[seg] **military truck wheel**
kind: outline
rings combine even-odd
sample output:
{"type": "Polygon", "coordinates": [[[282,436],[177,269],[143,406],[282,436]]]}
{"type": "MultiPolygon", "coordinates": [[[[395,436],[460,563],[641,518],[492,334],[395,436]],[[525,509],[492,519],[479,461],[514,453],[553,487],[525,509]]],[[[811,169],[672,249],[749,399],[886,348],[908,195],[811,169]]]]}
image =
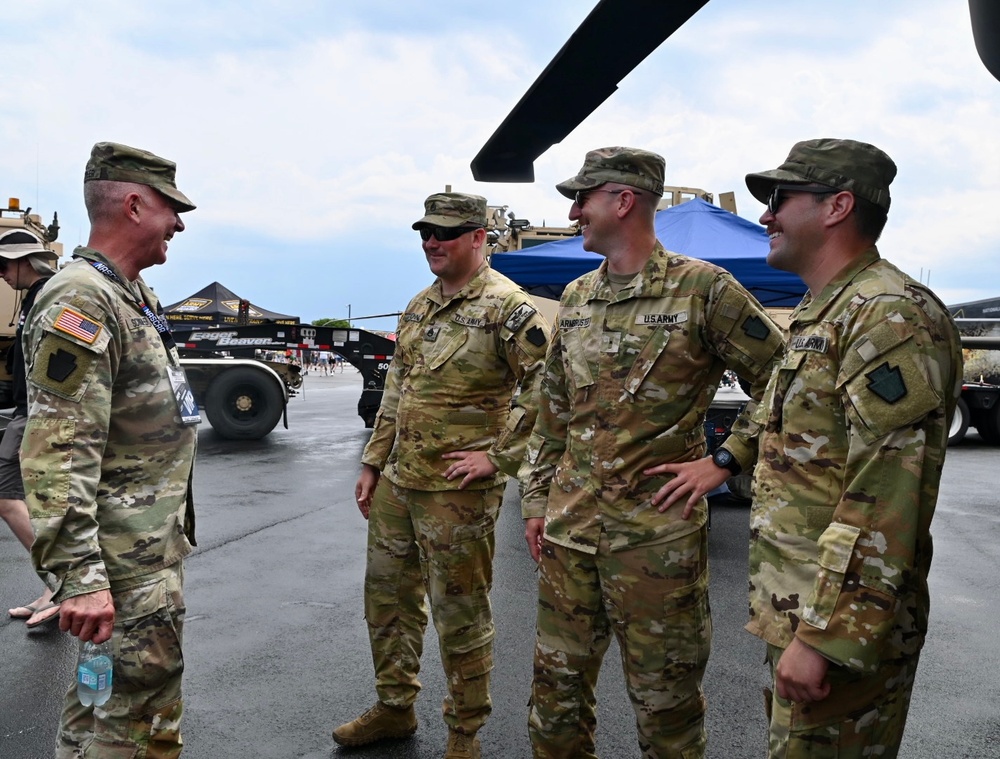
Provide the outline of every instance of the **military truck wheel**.
{"type": "Polygon", "coordinates": [[[971,422],[976,428],[984,442],[993,445],[1000,445],[1000,402],[995,402],[990,408],[980,410],[971,422]]]}
{"type": "Polygon", "coordinates": [[[948,442],[948,446],[956,444],[962,440],[967,432],[970,422],[970,414],[968,406],[963,399],[959,398],[949,431],[948,442]]]}
{"type": "Polygon", "coordinates": [[[259,371],[246,367],[236,367],[225,371],[213,381],[206,395],[206,414],[215,431],[221,436],[228,439],[259,439],[265,436],[277,425],[283,410],[282,394],[274,379],[259,371]]]}

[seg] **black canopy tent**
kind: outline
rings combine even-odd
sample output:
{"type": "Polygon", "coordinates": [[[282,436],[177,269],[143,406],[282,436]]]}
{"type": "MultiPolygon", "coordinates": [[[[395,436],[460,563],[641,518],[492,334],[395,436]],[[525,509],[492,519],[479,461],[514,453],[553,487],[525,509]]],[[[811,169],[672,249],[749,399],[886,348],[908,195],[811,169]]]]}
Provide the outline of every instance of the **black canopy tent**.
{"type": "Polygon", "coordinates": [[[292,325],[301,323],[299,317],[273,312],[255,305],[240,297],[218,282],[214,282],[186,298],[164,308],[165,315],[171,326],[200,327],[265,324],[270,323],[292,325]]]}

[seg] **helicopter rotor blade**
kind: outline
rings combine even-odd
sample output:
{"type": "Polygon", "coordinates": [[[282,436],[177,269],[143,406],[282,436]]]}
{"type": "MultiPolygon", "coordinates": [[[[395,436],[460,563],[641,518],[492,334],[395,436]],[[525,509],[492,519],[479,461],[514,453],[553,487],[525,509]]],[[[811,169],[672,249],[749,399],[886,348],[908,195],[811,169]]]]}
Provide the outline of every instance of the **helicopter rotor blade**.
{"type": "Polygon", "coordinates": [[[530,182],[534,180],[533,161],[552,145],[560,141],[617,90],[619,82],[702,7],[709,0],[601,0],[540,75],[480,151],[471,164],[473,176],[477,181],[512,182],[530,182]]]}

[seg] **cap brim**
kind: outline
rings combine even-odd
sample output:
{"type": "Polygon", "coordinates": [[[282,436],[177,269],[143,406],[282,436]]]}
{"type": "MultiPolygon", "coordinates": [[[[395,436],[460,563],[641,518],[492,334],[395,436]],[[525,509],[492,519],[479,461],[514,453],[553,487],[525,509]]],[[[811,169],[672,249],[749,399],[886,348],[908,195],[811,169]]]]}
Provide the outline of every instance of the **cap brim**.
{"type": "Polygon", "coordinates": [[[33,254],[53,260],[57,260],[58,256],[55,252],[38,246],[27,244],[18,244],[16,245],[10,245],[0,246],[0,259],[9,260],[17,260],[33,254]]]}
{"type": "Polygon", "coordinates": [[[556,185],[556,189],[564,196],[571,200],[575,200],[575,196],[578,191],[594,189],[602,185],[607,183],[607,180],[602,180],[589,177],[585,177],[575,176],[556,185]]]}
{"type": "Polygon", "coordinates": [[[747,187],[753,197],[762,203],[766,204],[773,188],[776,184],[790,183],[809,184],[812,180],[781,168],[757,173],[747,174],[745,179],[747,187]]]}
{"type": "Polygon", "coordinates": [[[156,190],[166,197],[171,200],[179,213],[195,210],[196,207],[185,195],[175,188],[165,188],[154,186],[156,190]]]}
{"type": "MultiPolygon", "coordinates": [[[[458,227],[474,223],[472,217],[458,218],[453,216],[437,215],[427,215],[412,224],[411,228],[416,230],[426,226],[451,228],[458,227]]],[[[476,226],[482,226],[478,222],[476,226]]]]}

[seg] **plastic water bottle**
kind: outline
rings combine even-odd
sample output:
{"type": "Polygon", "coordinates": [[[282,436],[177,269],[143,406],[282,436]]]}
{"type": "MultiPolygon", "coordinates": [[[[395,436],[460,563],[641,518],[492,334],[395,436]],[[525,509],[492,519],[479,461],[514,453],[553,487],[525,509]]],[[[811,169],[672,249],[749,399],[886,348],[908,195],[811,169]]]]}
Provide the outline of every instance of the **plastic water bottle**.
{"type": "Polygon", "coordinates": [[[112,693],[113,665],[113,652],[110,640],[100,644],[95,644],[89,641],[81,641],[78,658],[77,675],[77,693],[82,706],[100,706],[107,702],[112,693]]]}

